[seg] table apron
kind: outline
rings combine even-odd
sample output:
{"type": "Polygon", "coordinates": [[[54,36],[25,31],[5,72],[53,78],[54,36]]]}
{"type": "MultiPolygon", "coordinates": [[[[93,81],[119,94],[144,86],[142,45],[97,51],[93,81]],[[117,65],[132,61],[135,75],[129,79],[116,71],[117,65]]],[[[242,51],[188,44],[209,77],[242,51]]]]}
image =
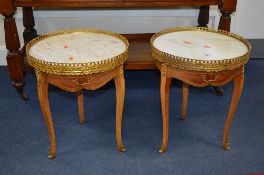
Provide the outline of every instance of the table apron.
{"type": "Polygon", "coordinates": [[[200,87],[204,87],[209,85],[216,86],[222,86],[226,84],[232,80],[237,76],[243,73],[244,69],[243,66],[241,67],[233,70],[218,72],[200,72],[192,71],[177,69],[172,67],[168,67],[167,72],[167,77],[170,78],[175,78],[180,80],[193,86],[200,87]]]}
{"type": "Polygon", "coordinates": [[[95,90],[101,87],[114,78],[118,76],[118,69],[116,69],[109,71],[95,74],[78,76],[68,76],[49,74],[44,72],[40,72],[36,71],[38,75],[38,79],[41,78],[48,83],[53,85],[64,90],[71,92],[77,92],[83,89],[91,90],[95,90]]]}

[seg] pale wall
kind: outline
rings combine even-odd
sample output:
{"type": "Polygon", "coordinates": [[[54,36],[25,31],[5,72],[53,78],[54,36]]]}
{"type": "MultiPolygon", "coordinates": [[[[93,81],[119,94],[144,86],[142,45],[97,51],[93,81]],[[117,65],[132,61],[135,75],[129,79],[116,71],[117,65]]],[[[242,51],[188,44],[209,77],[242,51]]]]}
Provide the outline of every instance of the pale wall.
{"type": "Polygon", "coordinates": [[[264,13],[264,8],[263,10],[264,5],[264,1],[262,0],[238,0],[237,9],[236,13],[232,19],[232,31],[238,33],[238,34],[250,39],[264,39],[264,19],[263,21],[264,13]]]}

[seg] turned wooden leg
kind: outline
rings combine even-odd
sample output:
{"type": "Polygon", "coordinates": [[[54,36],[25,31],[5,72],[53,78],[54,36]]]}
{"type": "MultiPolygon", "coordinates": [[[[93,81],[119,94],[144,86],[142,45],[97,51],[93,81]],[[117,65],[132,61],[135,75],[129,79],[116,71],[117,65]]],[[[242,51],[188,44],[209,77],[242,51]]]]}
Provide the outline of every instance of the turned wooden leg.
{"type": "Polygon", "coordinates": [[[237,106],[242,92],[244,81],[244,72],[242,73],[234,79],[234,87],[232,99],[229,108],[229,110],[225,125],[224,129],[223,138],[223,145],[224,149],[230,149],[228,138],[229,136],[229,129],[231,125],[231,123],[233,119],[237,106]]]}
{"type": "Polygon", "coordinates": [[[160,92],[161,100],[162,118],[162,144],[159,150],[160,153],[163,153],[167,151],[168,138],[169,126],[169,92],[172,78],[167,78],[167,67],[166,65],[162,65],[161,77],[160,92]]]}
{"type": "Polygon", "coordinates": [[[23,7],[23,24],[25,28],[23,33],[24,43],[27,43],[28,42],[37,36],[37,32],[35,28],[34,29],[35,24],[32,8],[33,7],[23,7]]]}
{"type": "Polygon", "coordinates": [[[84,102],[83,95],[83,91],[82,90],[78,92],[77,91],[78,103],[79,115],[79,119],[81,125],[82,124],[85,122],[84,111],[84,102]]]}
{"type": "Polygon", "coordinates": [[[125,89],[125,83],[123,71],[123,67],[122,65],[119,69],[119,72],[117,77],[115,78],[114,79],[116,90],[116,138],[117,146],[119,151],[122,152],[126,151],[126,149],[124,145],[123,146],[122,137],[122,119],[124,103],[125,89]]]}
{"type": "Polygon", "coordinates": [[[200,9],[198,21],[198,27],[208,27],[209,19],[209,6],[201,6],[200,9]]]}
{"type": "Polygon", "coordinates": [[[221,16],[218,29],[229,31],[230,31],[231,19],[231,14],[236,11],[237,0],[222,0],[222,2],[218,7],[221,13],[221,16]]]}
{"type": "Polygon", "coordinates": [[[220,17],[219,28],[217,29],[223,30],[230,31],[231,17],[230,15],[232,14],[228,12],[222,12],[221,19],[220,17]]]}
{"type": "Polygon", "coordinates": [[[50,143],[50,148],[48,157],[49,159],[53,159],[55,157],[56,149],[56,144],[54,128],[52,119],[50,109],[48,95],[48,83],[41,75],[37,75],[39,80],[38,81],[38,95],[40,104],[43,114],[48,131],[49,135],[50,143]]]}
{"type": "Polygon", "coordinates": [[[188,84],[183,82],[182,93],[182,106],[180,118],[181,120],[185,120],[186,118],[187,110],[188,102],[189,90],[189,86],[188,84]]]}
{"type": "Polygon", "coordinates": [[[23,7],[23,25],[25,28],[23,34],[24,41],[24,45],[21,51],[22,51],[24,58],[24,66],[27,71],[34,72],[34,68],[31,67],[28,63],[28,61],[26,57],[26,47],[25,47],[27,43],[36,37],[37,37],[37,32],[35,28],[34,29],[35,23],[32,8],[33,7],[23,7]]]}
{"type": "Polygon", "coordinates": [[[8,69],[10,78],[12,81],[13,86],[15,87],[18,93],[23,100],[28,100],[28,97],[24,94],[23,90],[24,84],[24,77],[23,60],[21,52],[19,50],[20,46],[19,37],[18,35],[16,23],[14,17],[13,19],[13,14],[5,15],[4,21],[5,37],[6,47],[8,51],[6,59],[7,59],[8,69]]]}

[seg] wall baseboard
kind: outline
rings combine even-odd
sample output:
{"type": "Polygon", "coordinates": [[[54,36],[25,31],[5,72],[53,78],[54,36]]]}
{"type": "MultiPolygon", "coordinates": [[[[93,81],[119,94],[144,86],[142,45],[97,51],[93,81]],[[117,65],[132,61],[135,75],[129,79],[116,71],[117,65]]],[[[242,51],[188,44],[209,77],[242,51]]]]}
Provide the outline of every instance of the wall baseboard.
{"type": "Polygon", "coordinates": [[[252,45],[251,58],[260,58],[264,59],[264,39],[248,39],[248,40],[251,44],[252,45]]]}

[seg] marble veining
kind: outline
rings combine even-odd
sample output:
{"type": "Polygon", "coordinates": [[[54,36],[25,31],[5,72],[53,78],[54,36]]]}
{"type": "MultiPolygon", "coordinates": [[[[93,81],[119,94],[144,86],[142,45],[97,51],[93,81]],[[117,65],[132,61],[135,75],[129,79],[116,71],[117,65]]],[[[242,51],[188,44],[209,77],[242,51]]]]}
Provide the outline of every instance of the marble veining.
{"type": "Polygon", "coordinates": [[[243,55],[247,53],[248,49],[246,45],[242,42],[237,39],[231,37],[223,34],[211,32],[203,31],[176,31],[178,32],[173,32],[162,35],[156,38],[153,43],[153,46],[159,50],[164,52],[175,56],[198,60],[221,60],[235,58],[243,55]]]}
{"type": "Polygon", "coordinates": [[[75,32],[71,33],[64,34],[51,36],[37,42],[29,49],[29,54],[37,59],[42,60],[47,62],[66,63],[85,63],[101,61],[112,58],[121,54],[126,50],[126,44],[122,40],[112,36],[104,34],[89,32],[75,32]]]}

